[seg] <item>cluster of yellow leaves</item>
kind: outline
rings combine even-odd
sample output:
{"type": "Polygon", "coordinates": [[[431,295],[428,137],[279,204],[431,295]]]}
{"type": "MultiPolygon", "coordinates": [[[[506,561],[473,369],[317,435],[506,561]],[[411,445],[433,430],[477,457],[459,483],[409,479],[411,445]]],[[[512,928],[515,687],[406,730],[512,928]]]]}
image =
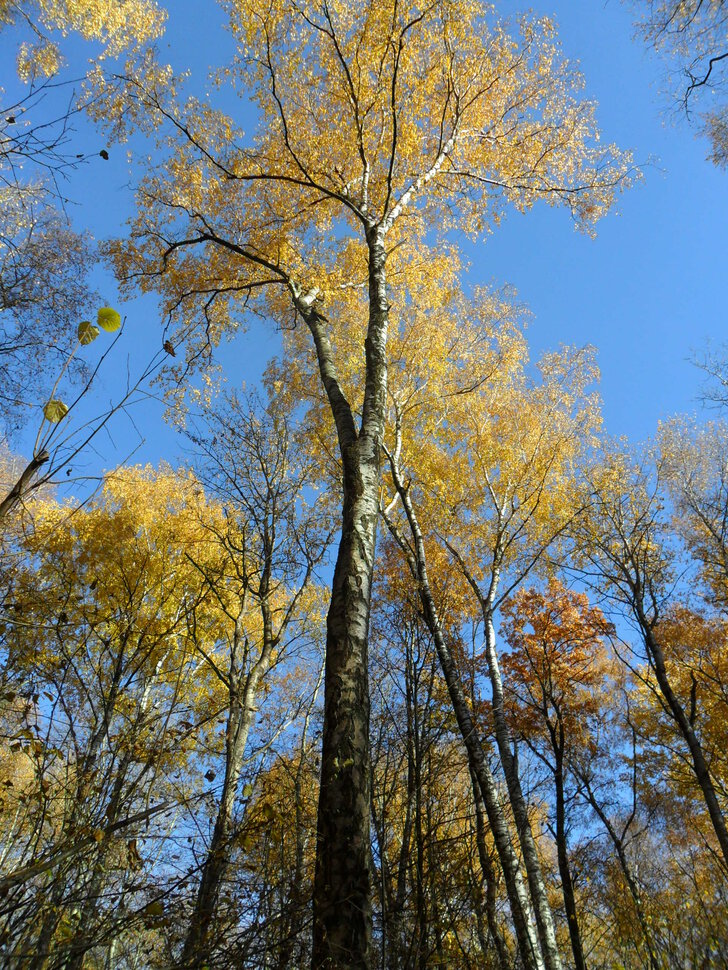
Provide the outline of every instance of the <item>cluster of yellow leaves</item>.
{"type": "MultiPolygon", "coordinates": [[[[725,797],[728,792],[728,621],[722,616],[708,616],[682,605],[673,605],[662,617],[655,628],[655,636],[663,651],[668,676],[673,689],[691,720],[701,742],[715,786],[725,797]]],[[[674,811],[679,813],[693,802],[700,805],[701,797],[692,766],[681,753],[683,743],[674,723],[666,712],[652,673],[645,668],[635,689],[635,720],[643,737],[650,739],[648,754],[648,782],[656,798],[667,788],[672,794],[674,811]]]]}
{"type": "MultiPolygon", "coordinates": [[[[582,502],[576,469],[595,439],[600,420],[596,399],[585,391],[597,371],[589,352],[567,350],[542,358],[540,380],[528,377],[525,341],[513,318],[515,313],[501,297],[482,293],[471,306],[455,303],[450,327],[443,312],[419,318],[408,337],[414,345],[435,341],[420,371],[408,370],[404,352],[390,375],[392,405],[401,422],[401,470],[417,489],[420,523],[428,534],[443,536],[460,554],[475,578],[488,584],[491,575],[528,573],[530,566],[569,523],[582,502]]],[[[398,447],[390,434],[389,448],[398,447]]],[[[396,355],[398,342],[395,335],[392,346],[396,355]]]]}
{"type": "MultiPolygon", "coordinates": [[[[148,467],[124,470],[108,479],[98,500],[75,512],[51,499],[37,501],[33,507],[33,527],[25,535],[24,545],[30,567],[20,570],[14,580],[15,613],[9,643],[17,667],[53,677],[69,660],[59,647],[91,664],[88,675],[105,683],[113,675],[114,663],[122,657],[130,669],[145,669],[152,677],[174,678],[190,657],[186,639],[188,617],[205,599],[201,578],[192,561],[210,561],[216,554],[205,520],[222,514],[209,507],[195,478],[165,469],[158,472],[148,467]]],[[[67,691],[81,690],[83,685],[68,681],[67,691]]],[[[208,599],[206,613],[215,612],[208,599]]]]}
{"type": "Polygon", "coordinates": [[[53,34],[65,36],[71,32],[77,33],[85,40],[100,44],[100,58],[113,58],[132,48],[145,44],[161,35],[166,15],[153,0],[0,0],[0,23],[11,24],[16,22],[30,24],[37,39],[33,42],[22,42],[17,59],[18,74],[26,81],[36,77],[47,78],[57,73],[64,62],[59,44],[53,34]]]}
{"type": "MultiPolygon", "coordinates": [[[[434,3],[422,11],[416,3],[292,3],[287,0],[238,0],[230,4],[231,28],[239,44],[237,63],[221,78],[259,101],[262,121],[255,141],[246,143],[233,118],[197,100],[177,104],[159,81],[143,73],[131,93],[132,109],[143,128],[175,120],[169,135],[159,134],[170,151],[165,162],[144,174],[131,240],[109,247],[120,278],[159,292],[184,337],[191,340],[187,358],[197,361],[256,304],[285,325],[293,322],[288,280],[316,292],[338,343],[358,302],[357,315],[366,303],[367,258],[364,226],[378,226],[387,239],[390,303],[404,314],[408,308],[401,274],[412,273],[409,292],[417,293],[416,277],[428,286],[425,265],[436,252],[422,244],[434,228],[441,241],[452,226],[477,235],[487,231],[508,203],[526,209],[538,198],[568,206],[578,221],[589,225],[609,206],[618,188],[626,184],[629,157],[599,144],[591,104],[577,100],[581,82],[561,58],[549,21],[524,21],[512,37],[494,18],[492,10],[472,0],[434,3]],[[343,320],[339,319],[344,290],[354,296],[343,320]]],[[[359,323],[346,337],[361,359],[359,323]]]]}
{"type": "MultiPolygon", "coordinates": [[[[260,147],[265,160],[280,160],[290,172],[303,169],[318,183],[345,194],[356,206],[385,216],[407,207],[426,185],[431,196],[421,202],[435,211],[451,203],[460,227],[481,234],[486,224],[482,208],[461,204],[487,183],[527,208],[538,194],[596,177],[602,165],[611,166],[610,152],[586,147],[595,131],[591,105],[572,99],[581,82],[564,63],[555,44],[550,20],[524,20],[514,37],[479,2],[436,3],[423,10],[417,4],[388,2],[354,7],[341,3],[308,3],[304,9],[286,0],[271,4],[253,0],[236,0],[232,7],[232,27],[243,47],[239,68],[242,80],[256,93],[269,122],[260,147]],[[275,97],[271,97],[270,75],[275,74],[275,97]]],[[[611,194],[622,160],[590,199],[590,219],[611,194]]]]}

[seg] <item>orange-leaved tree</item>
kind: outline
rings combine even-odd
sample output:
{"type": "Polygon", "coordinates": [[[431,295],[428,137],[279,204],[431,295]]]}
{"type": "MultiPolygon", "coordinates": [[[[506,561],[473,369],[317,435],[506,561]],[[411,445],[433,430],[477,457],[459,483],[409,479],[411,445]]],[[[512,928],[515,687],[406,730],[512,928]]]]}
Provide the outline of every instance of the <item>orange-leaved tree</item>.
{"type": "Polygon", "coordinates": [[[573,758],[584,759],[596,746],[600,723],[599,713],[609,690],[610,659],[604,640],[613,630],[599,609],[591,606],[586,595],[567,590],[559,580],[551,579],[543,592],[537,589],[521,590],[503,607],[505,638],[511,650],[503,656],[502,666],[506,684],[506,704],[515,733],[524,739],[546,766],[553,779],[554,793],[554,832],[562,891],[575,968],[583,970],[587,964],[577,911],[577,903],[569,854],[567,817],[574,793],[568,790],[569,763],[573,758]]]}

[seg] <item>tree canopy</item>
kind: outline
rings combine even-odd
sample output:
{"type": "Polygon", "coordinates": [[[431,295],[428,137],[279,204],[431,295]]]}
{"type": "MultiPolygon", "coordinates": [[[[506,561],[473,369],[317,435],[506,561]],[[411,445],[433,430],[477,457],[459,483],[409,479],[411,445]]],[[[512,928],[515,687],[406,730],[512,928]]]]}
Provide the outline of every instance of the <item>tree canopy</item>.
{"type": "MultiPolygon", "coordinates": [[[[530,226],[550,208],[589,237],[639,175],[629,151],[603,141],[584,81],[560,50],[555,23],[532,13],[511,21],[478,0],[344,4],[334,0],[228,0],[221,4],[233,53],[204,91],[160,44],[169,13],[150,0],[0,1],[0,22],[15,44],[17,82],[27,91],[0,119],[0,407],[20,456],[3,446],[0,524],[0,961],[17,970],[264,970],[414,970],[717,969],[728,961],[728,784],[725,761],[728,432],[723,417],[666,416],[647,443],[611,438],[598,393],[598,334],[547,350],[531,339],[517,294],[473,272],[472,254],[509,214],[530,226]],[[97,337],[126,330],[103,273],[113,273],[124,298],[144,297],[156,351],[144,373],[142,393],[167,400],[181,456],[119,466],[70,481],[69,453],[92,466],[94,445],[138,387],[128,375],[119,403],[84,421],[83,401],[104,360],[130,375],[114,339],[98,352],[97,337]],[[115,153],[126,141],[134,179],[127,224],[96,245],[60,186],[91,159],[77,141],[90,131],[115,153]],[[248,353],[248,326],[264,326],[276,345],[257,387],[239,386],[224,365],[248,353]]],[[[723,16],[718,1],[667,10],[652,5],[648,30],[653,43],[723,16]]],[[[714,31],[695,55],[716,64],[714,31]]]]}

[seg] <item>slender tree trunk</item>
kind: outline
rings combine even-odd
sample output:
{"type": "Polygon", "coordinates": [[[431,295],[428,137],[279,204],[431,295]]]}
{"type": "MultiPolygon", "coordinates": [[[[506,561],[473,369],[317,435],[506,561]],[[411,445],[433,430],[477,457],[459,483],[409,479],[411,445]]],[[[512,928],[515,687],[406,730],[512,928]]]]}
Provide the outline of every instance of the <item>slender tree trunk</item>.
{"type": "Polygon", "coordinates": [[[373,873],[379,872],[377,893],[381,924],[379,951],[378,959],[379,967],[397,970],[393,947],[391,942],[392,938],[391,922],[394,911],[391,901],[393,896],[391,868],[387,856],[386,829],[387,821],[385,803],[382,799],[382,812],[380,817],[378,811],[374,771],[372,771],[371,796],[371,824],[377,848],[378,868],[373,847],[370,865],[373,873]]]}
{"type": "Polygon", "coordinates": [[[229,863],[230,843],[234,805],[247,741],[253,718],[253,707],[261,671],[255,670],[248,676],[245,689],[238,692],[231,681],[231,689],[234,693],[226,733],[226,760],[223,786],[212,837],[202,870],[194,909],[192,913],[180,961],[180,967],[186,970],[199,970],[209,962],[210,932],[220,890],[229,863]]]}
{"type": "Polygon", "coordinates": [[[477,779],[471,769],[471,777],[476,823],[476,842],[481,871],[485,884],[485,908],[489,934],[496,951],[499,970],[510,970],[512,961],[504,938],[497,923],[496,914],[496,876],[486,844],[485,839],[486,832],[483,801],[477,779]]]}
{"type": "Polygon", "coordinates": [[[365,346],[366,370],[361,425],[357,432],[351,408],[340,386],[323,316],[299,297],[297,305],[312,334],[322,379],[336,424],[343,474],[342,531],[334,573],[327,623],[324,718],[317,834],[317,852],[314,894],[312,970],[369,970],[372,959],[372,916],[370,856],[370,791],[368,635],[380,483],[380,453],[384,424],[387,379],[386,350],[388,316],[385,271],[386,254],[380,230],[370,229],[367,234],[369,257],[369,321],[365,346]]]}
{"type": "Polygon", "coordinates": [[[426,804],[426,827],[427,835],[426,850],[427,854],[428,916],[426,931],[426,966],[430,969],[433,965],[440,970],[444,970],[447,966],[444,955],[442,918],[440,906],[441,889],[437,882],[439,871],[438,863],[435,856],[436,834],[436,826],[432,816],[434,784],[432,758],[432,745],[426,748],[427,766],[427,786],[428,796],[426,804]]]}
{"type": "MultiPolygon", "coordinates": [[[[522,879],[518,859],[512,845],[507,821],[497,793],[497,784],[486,759],[479,737],[479,733],[472,719],[461,680],[451,653],[443,637],[436,613],[427,622],[435,641],[443,672],[460,731],[467,750],[469,764],[477,779],[503,871],[515,931],[524,968],[539,970],[545,966],[531,918],[532,912],[522,879]]],[[[422,600],[431,600],[428,586],[427,592],[421,587],[422,600]]]]}
{"type": "Polygon", "coordinates": [[[694,773],[702,793],[715,834],[718,841],[725,865],[728,870],[728,832],[724,815],[719,803],[708,765],[699,739],[694,729],[692,716],[688,714],[674,692],[666,669],[663,651],[643,613],[639,610],[638,615],[648,653],[652,662],[658,684],[669,711],[688,747],[693,764],[694,773]]]}
{"type": "Polygon", "coordinates": [[[425,844],[423,800],[423,755],[425,746],[422,742],[423,738],[418,735],[414,737],[414,783],[415,805],[414,823],[415,829],[415,904],[413,936],[408,965],[419,970],[426,970],[428,953],[427,946],[427,904],[425,886],[425,844]]]}
{"type": "Polygon", "coordinates": [[[506,780],[510,802],[514,815],[536,917],[544,958],[547,970],[561,970],[562,964],[556,941],[555,928],[536,846],[531,827],[526,800],[522,791],[516,759],[511,748],[511,739],[505,715],[502,681],[495,642],[495,632],[490,605],[480,596],[485,628],[486,657],[492,693],[492,709],[497,745],[506,780]]]}
{"type": "MultiPolygon", "coordinates": [[[[83,890],[84,900],[80,908],[79,925],[69,953],[56,961],[55,966],[64,970],[82,970],[87,952],[97,944],[98,930],[99,904],[108,876],[107,866],[109,852],[114,845],[113,833],[106,831],[98,847],[89,880],[83,890]]],[[[104,816],[108,824],[112,824],[119,819],[132,753],[131,746],[126,752],[119,766],[111,795],[104,816]]]]}
{"type": "Polygon", "coordinates": [[[566,810],[564,784],[563,725],[559,720],[560,741],[555,747],[555,761],[556,843],[558,864],[574,962],[575,970],[586,970],[586,965],[577,918],[575,896],[568,855],[566,828],[566,810]]]}
{"type": "Polygon", "coordinates": [[[583,784],[586,797],[593,810],[602,823],[613,845],[624,878],[635,908],[643,939],[648,952],[650,970],[661,970],[662,965],[658,957],[650,924],[642,904],[640,888],[631,868],[627,855],[624,839],[624,831],[621,838],[604,810],[598,801],[587,778],[581,772],[577,772],[578,776],[583,784]]]}
{"type": "Polygon", "coordinates": [[[310,721],[323,679],[324,670],[322,666],[311,700],[304,717],[294,784],[295,814],[295,857],[293,877],[290,886],[288,903],[290,915],[287,934],[280,947],[278,965],[280,970],[292,970],[303,966],[305,948],[302,939],[307,904],[310,900],[306,885],[304,859],[305,845],[305,833],[303,809],[303,775],[308,754],[307,741],[310,721]]]}
{"type": "Polygon", "coordinates": [[[430,587],[427,573],[424,541],[408,492],[402,483],[396,463],[390,455],[393,478],[398,494],[403,504],[414,542],[414,554],[400,536],[396,526],[388,520],[390,530],[405,554],[413,577],[417,583],[425,621],[433,638],[458,725],[466,750],[470,769],[478,782],[501,865],[520,955],[526,970],[543,970],[544,962],[538,938],[535,934],[531,919],[532,912],[522,880],[518,858],[513,848],[508,823],[497,795],[497,786],[484,753],[478,730],[472,718],[461,679],[451,652],[445,639],[430,587]]]}
{"type": "Polygon", "coordinates": [[[63,900],[66,886],[65,879],[66,873],[56,873],[55,878],[47,904],[44,908],[44,914],[34,952],[27,963],[19,964],[31,970],[43,970],[47,965],[49,958],[54,936],[63,915],[63,900]]]}
{"type": "Polygon", "coordinates": [[[390,944],[389,949],[390,956],[388,970],[398,970],[405,967],[407,950],[404,920],[404,911],[412,854],[411,850],[412,844],[413,818],[415,806],[416,752],[419,747],[419,703],[417,679],[412,648],[412,638],[410,635],[406,647],[405,682],[405,696],[407,720],[407,791],[405,813],[402,832],[402,839],[398,860],[395,895],[390,908],[389,935],[390,944]]]}

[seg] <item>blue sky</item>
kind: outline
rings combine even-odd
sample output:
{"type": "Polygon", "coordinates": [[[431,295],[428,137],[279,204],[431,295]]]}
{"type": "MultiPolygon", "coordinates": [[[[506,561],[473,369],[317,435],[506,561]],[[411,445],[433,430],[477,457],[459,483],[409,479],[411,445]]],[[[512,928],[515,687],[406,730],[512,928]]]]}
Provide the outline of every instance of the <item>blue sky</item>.
{"type": "MultiPolygon", "coordinates": [[[[566,211],[538,207],[525,215],[514,213],[482,244],[463,243],[470,259],[472,283],[511,284],[532,315],[528,333],[533,355],[562,344],[593,344],[598,350],[606,431],[639,440],[653,433],[661,417],[698,409],[702,375],[689,361],[693,355],[726,339],[725,231],[728,220],[728,175],[706,162],[707,146],[682,119],[672,117],[668,98],[659,92],[664,83],[664,64],[635,38],[629,9],[614,0],[606,5],[575,0],[535,0],[529,9],[556,18],[564,54],[578,64],[586,80],[586,95],[600,104],[597,113],[604,139],[630,149],[643,168],[643,180],[620,198],[617,210],[598,225],[596,240],[575,232],[566,211]]],[[[133,204],[125,147],[112,148],[108,164],[96,157],[73,176],[68,185],[75,225],[88,227],[99,239],[119,232],[133,204]]],[[[231,52],[230,39],[221,33],[222,13],[211,0],[174,0],[162,53],[179,69],[190,68],[193,87],[202,84],[208,63],[220,65],[231,52]]],[[[124,456],[143,436],[147,442],[135,455],[136,460],[176,459],[180,441],[161,425],[160,408],[147,405],[137,411],[137,431],[121,423],[99,459],[108,464],[124,456]]],[[[132,371],[140,370],[162,340],[153,299],[127,304],[128,329],[123,341],[132,371]]],[[[222,352],[221,359],[230,374],[253,382],[276,345],[276,337],[258,324],[222,352]]],[[[79,151],[95,152],[104,142],[89,129],[78,127],[79,151]]],[[[0,39],[0,55],[8,81],[12,36],[6,31],[0,39]]],[[[114,367],[99,392],[106,401],[114,394],[114,376],[127,364],[114,367]]],[[[99,277],[106,301],[117,303],[112,281],[99,277]]],[[[525,5],[509,2],[497,6],[502,15],[516,15],[525,5]]],[[[242,102],[236,102],[249,117],[242,122],[252,128],[252,118],[242,102]]]]}

